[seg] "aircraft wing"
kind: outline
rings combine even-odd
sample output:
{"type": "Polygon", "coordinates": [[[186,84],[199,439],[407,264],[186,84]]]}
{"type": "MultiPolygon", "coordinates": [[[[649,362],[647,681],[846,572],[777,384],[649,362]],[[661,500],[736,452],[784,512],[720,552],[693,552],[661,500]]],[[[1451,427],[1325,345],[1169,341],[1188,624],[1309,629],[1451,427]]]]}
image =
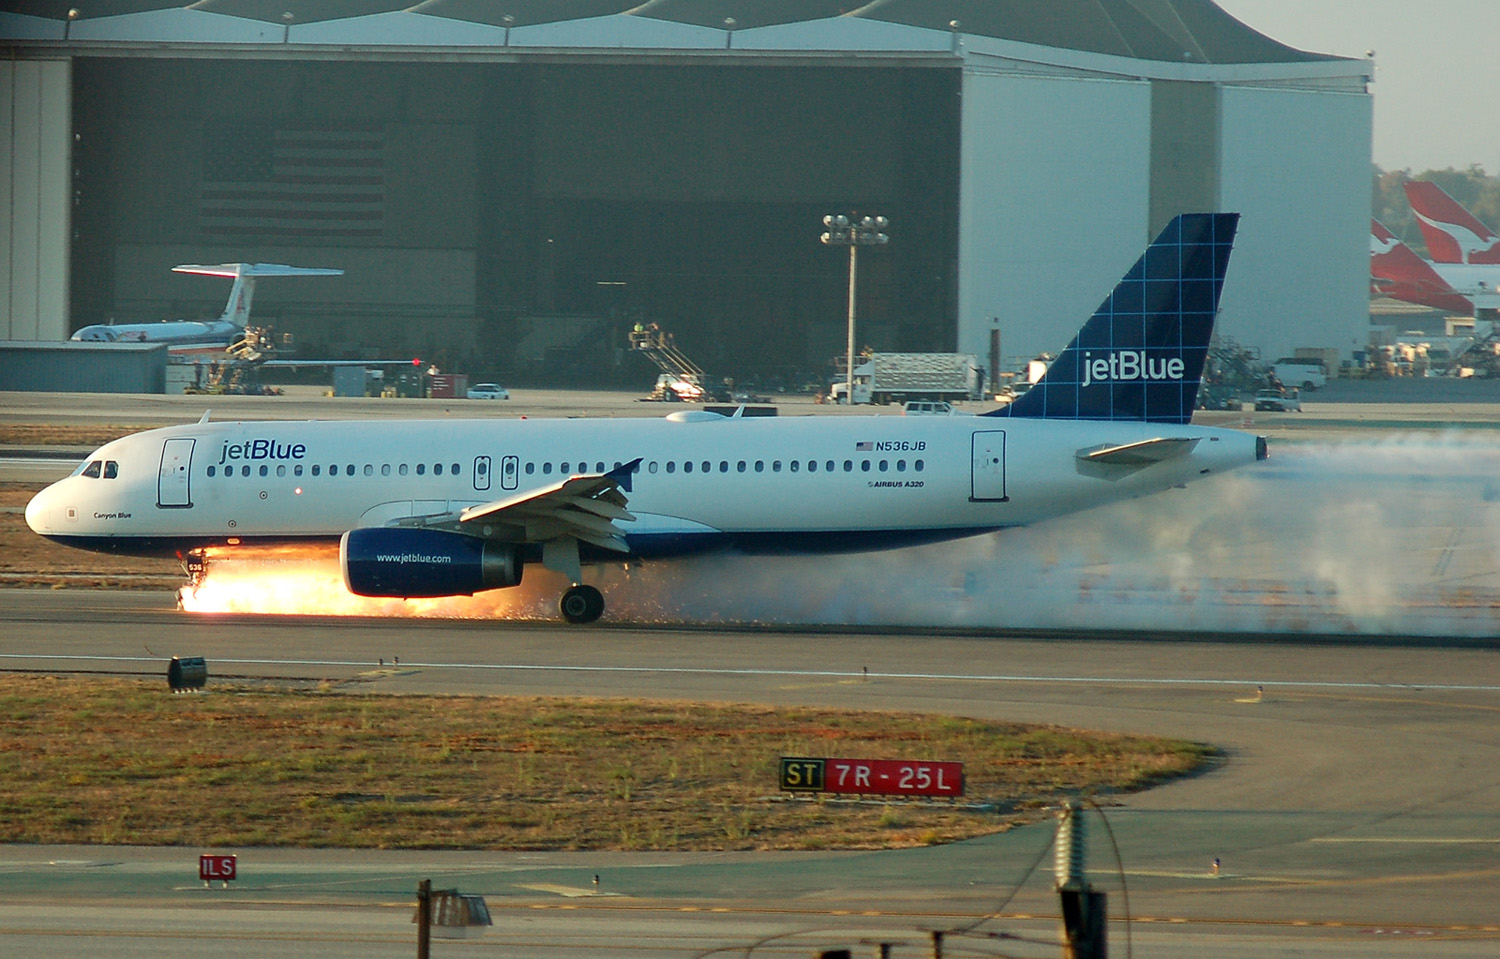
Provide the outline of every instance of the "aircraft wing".
{"type": "Polygon", "coordinates": [[[1117,466],[1142,467],[1186,454],[1199,442],[1198,438],[1155,438],[1126,444],[1114,445],[1107,444],[1079,450],[1075,456],[1082,462],[1117,466]]]}
{"type": "Polygon", "coordinates": [[[636,518],[626,509],[631,475],[639,463],[638,459],[602,474],[575,475],[551,485],[475,506],[441,517],[416,517],[399,525],[440,526],[482,537],[530,543],[544,543],[568,537],[609,550],[627,552],[623,530],[615,523],[632,521],[636,518]]]}

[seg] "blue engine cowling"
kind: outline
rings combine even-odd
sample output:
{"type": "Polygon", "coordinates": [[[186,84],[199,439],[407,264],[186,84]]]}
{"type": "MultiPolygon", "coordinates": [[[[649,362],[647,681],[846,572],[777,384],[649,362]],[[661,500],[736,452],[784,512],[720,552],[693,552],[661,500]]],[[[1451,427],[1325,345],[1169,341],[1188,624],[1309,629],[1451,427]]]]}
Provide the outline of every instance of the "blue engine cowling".
{"type": "Polygon", "coordinates": [[[484,590],[519,586],[524,568],[515,546],[437,530],[410,528],[360,528],[344,533],[340,546],[340,563],[347,588],[354,594],[368,596],[415,598],[467,595],[484,590]]]}

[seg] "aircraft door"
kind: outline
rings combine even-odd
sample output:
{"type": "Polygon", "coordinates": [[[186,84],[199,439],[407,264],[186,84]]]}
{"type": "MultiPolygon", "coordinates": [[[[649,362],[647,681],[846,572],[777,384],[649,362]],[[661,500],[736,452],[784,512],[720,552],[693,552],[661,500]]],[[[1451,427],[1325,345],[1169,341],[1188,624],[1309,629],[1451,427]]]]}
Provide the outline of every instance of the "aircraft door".
{"type": "Polygon", "coordinates": [[[159,474],[157,507],[162,508],[191,508],[190,477],[191,459],[196,440],[191,438],[171,438],[164,442],[159,474]]]}
{"type": "Polygon", "coordinates": [[[505,490],[517,490],[519,469],[518,456],[510,455],[502,458],[501,471],[501,488],[505,490]]]}
{"type": "Polygon", "coordinates": [[[473,476],[474,489],[478,491],[486,491],[490,489],[491,481],[491,458],[487,456],[476,456],[474,461],[473,476]]]}
{"type": "Polygon", "coordinates": [[[1005,477],[1005,431],[979,431],[972,434],[971,502],[1008,502],[1005,477]]]}

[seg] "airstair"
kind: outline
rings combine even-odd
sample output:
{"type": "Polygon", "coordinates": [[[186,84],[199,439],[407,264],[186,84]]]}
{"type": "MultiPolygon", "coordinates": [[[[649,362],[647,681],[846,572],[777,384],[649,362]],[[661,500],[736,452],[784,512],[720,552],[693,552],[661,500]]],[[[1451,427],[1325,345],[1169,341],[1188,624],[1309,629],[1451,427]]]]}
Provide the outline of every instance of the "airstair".
{"type": "Polygon", "coordinates": [[[635,330],[629,335],[632,349],[650,358],[662,372],[649,399],[654,400],[677,400],[699,402],[715,398],[707,390],[708,376],[703,370],[675,346],[673,334],[658,330],[653,323],[650,327],[635,330]]]}

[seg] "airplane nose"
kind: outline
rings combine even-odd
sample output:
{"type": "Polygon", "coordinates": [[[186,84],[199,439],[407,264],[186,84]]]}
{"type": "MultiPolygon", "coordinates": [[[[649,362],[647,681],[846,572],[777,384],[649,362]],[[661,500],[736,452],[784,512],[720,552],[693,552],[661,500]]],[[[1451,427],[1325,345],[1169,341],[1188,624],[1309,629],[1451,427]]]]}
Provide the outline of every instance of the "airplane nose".
{"type": "Polygon", "coordinates": [[[25,516],[27,524],[34,532],[44,535],[51,530],[51,522],[52,502],[54,498],[54,487],[50,486],[38,492],[28,503],[25,510],[25,516]]]}

